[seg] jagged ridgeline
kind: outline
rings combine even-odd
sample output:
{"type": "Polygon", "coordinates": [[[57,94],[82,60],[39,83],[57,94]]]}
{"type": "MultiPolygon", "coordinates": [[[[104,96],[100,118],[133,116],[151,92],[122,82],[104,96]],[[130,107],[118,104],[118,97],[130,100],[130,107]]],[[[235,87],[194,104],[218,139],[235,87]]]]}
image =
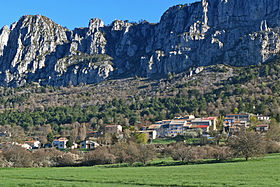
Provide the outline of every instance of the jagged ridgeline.
{"type": "Polygon", "coordinates": [[[161,18],[160,23],[154,24],[144,21],[138,24],[125,21],[115,21],[109,25],[105,25],[101,19],[91,19],[88,28],[78,28],[71,31],[55,23],[50,19],[40,15],[32,16],[23,16],[20,20],[9,27],[5,25],[0,31],[0,85],[5,86],[20,86],[30,82],[37,82],[43,85],[51,85],[56,86],[85,83],[97,83],[109,78],[129,76],[141,76],[150,77],[154,75],[166,75],[170,72],[180,72],[185,71],[194,66],[203,66],[222,63],[237,66],[243,66],[263,63],[272,58],[279,52],[280,16],[280,0],[204,0],[190,5],[178,5],[167,10],[161,18]]]}

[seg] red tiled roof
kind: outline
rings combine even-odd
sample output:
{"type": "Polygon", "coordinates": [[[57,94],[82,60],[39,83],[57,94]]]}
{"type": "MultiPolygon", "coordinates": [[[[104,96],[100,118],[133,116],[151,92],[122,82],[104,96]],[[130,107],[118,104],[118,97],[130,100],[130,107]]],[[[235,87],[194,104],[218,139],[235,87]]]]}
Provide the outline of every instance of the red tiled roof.
{"type": "Polygon", "coordinates": [[[61,138],[53,140],[54,141],[68,141],[68,139],[66,138],[61,138]]]}
{"type": "Polygon", "coordinates": [[[198,128],[208,128],[210,126],[206,125],[198,125],[198,128]]]}

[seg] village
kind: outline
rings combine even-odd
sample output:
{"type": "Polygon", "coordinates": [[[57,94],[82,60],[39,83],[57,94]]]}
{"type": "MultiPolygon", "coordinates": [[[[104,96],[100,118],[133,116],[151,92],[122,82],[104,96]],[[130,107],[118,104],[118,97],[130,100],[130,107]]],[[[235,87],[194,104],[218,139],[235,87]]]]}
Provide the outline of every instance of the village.
{"type": "MultiPolygon", "coordinates": [[[[244,131],[247,129],[251,129],[259,133],[265,133],[269,130],[270,116],[256,115],[243,113],[241,114],[229,114],[224,117],[209,117],[197,118],[193,115],[180,116],[170,120],[166,120],[158,121],[151,125],[141,125],[133,130],[133,134],[139,135],[142,134],[147,137],[148,143],[158,139],[171,139],[180,136],[191,138],[196,138],[213,139],[215,135],[219,135],[230,136],[237,132],[244,131]]],[[[106,139],[114,137],[118,141],[124,138],[125,131],[121,125],[105,125],[104,131],[88,131],[84,140],[79,142],[72,142],[71,137],[56,137],[51,143],[43,144],[35,138],[22,142],[3,142],[0,144],[1,148],[6,146],[15,145],[22,147],[27,150],[35,150],[45,148],[56,148],[60,150],[71,149],[75,149],[94,150],[97,146],[111,145],[106,141],[100,141],[100,139],[106,139]]],[[[2,139],[8,138],[12,135],[6,131],[4,132],[0,132],[0,136],[2,139]]]]}

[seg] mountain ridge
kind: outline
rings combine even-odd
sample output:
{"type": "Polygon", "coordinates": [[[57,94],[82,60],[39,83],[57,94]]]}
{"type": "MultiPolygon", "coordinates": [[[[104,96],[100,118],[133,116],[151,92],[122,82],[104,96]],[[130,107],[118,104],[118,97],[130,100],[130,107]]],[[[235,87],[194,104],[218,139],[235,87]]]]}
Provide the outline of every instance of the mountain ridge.
{"type": "Polygon", "coordinates": [[[32,82],[37,82],[43,85],[64,86],[71,84],[76,85],[83,83],[88,84],[97,83],[109,78],[127,76],[136,76],[150,77],[156,75],[166,75],[170,72],[179,73],[194,67],[216,64],[227,64],[235,66],[244,66],[263,63],[272,58],[279,52],[280,16],[280,2],[272,0],[204,0],[195,3],[175,6],[168,9],[162,16],[160,22],[155,24],[144,21],[138,23],[130,23],[126,21],[116,20],[109,25],[105,25],[103,21],[97,18],[91,19],[88,27],[70,30],[57,24],[47,17],[39,15],[32,16],[28,15],[21,18],[10,27],[4,26],[0,31],[0,86],[20,86],[32,82]]]}

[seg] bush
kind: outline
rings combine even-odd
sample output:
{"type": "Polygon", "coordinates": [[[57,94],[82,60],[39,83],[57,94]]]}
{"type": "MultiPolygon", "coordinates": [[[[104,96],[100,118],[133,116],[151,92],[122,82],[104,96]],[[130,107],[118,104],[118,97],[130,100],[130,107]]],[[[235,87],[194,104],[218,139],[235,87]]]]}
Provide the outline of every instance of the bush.
{"type": "Polygon", "coordinates": [[[113,146],[110,151],[115,157],[117,163],[123,163],[125,162],[130,164],[131,165],[136,162],[139,162],[143,164],[141,165],[146,165],[147,162],[154,159],[156,154],[155,146],[151,145],[138,144],[131,142],[129,143],[119,143],[113,146]]]}
{"type": "Polygon", "coordinates": [[[75,160],[76,156],[75,154],[69,153],[64,153],[59,157],[57,159],[57,166],[63,167],[68,166],[75,166],[76,164],[75,160]]]}
{"type": "Polygon", "coordinates": [[[128,152],[128,144],[126,143],[122,143],[120,142],[116,144],[110,149],[110,153],[112,153],[115,157],[116,164],[117,163],[122,163],[127,162],[127,161],[129,157],[128,152]]]}
{"type": "Polygon", "coordinates": [[[174,160],[178,160],[179,161],[188,163],[194,161],[195,161],[201,158],[201,154],[199,152],[199,147],[193,147],[184,145],[184,143],[180,142],[181,143],[177,143],[170,147],[169,150],[170,155],[174,160]]]}
{"type": "Polygon", "coordinates": [[[215,147],[213,153],[213,158],[217,160],[215,161],[224,161],[232,158],[233,156],[233,155],[232,151],[230,147],[225,147],[225,146],[223,147],[215,147]]]}
{"type": "Polygon", "coordinates": [[[280,153],[280,143],[273,141],[268,141],[266,144],[266,152],[269,153],[280,153]]]}
{"type": "Polygon", "coordinates": [[[34,152],[33,153],[33,167],[49,167],[53,166],[51,160],[49,153],[50,152],[46,149],[40,149],[34,152]]]}
{"type": "Polygon", "coordinates": [[[5,167],[9,167],[9,163],[1,153],[0,156],[0,166],[1,168],[5,167]]]}
{"type": "Polygon", "coordinates": [[[10,162],[11,166],[14,167],[31,167],[33,166],[33,162],[32,153],[29,151],[28,151],[21,147],[17,146],[12,146],[3,151],[3,155],[7,162],[10,162]]]}
{"type": "Polygon", "coordinates": [[[83,164],[86,165],[90,166],[94,165],[107,164],[113,164],[115,161],[115,156],[109,152],[109,150],[105,147],[98,147],[96,150],[92,151],[89,152],[84,155],[83,164]]]}

